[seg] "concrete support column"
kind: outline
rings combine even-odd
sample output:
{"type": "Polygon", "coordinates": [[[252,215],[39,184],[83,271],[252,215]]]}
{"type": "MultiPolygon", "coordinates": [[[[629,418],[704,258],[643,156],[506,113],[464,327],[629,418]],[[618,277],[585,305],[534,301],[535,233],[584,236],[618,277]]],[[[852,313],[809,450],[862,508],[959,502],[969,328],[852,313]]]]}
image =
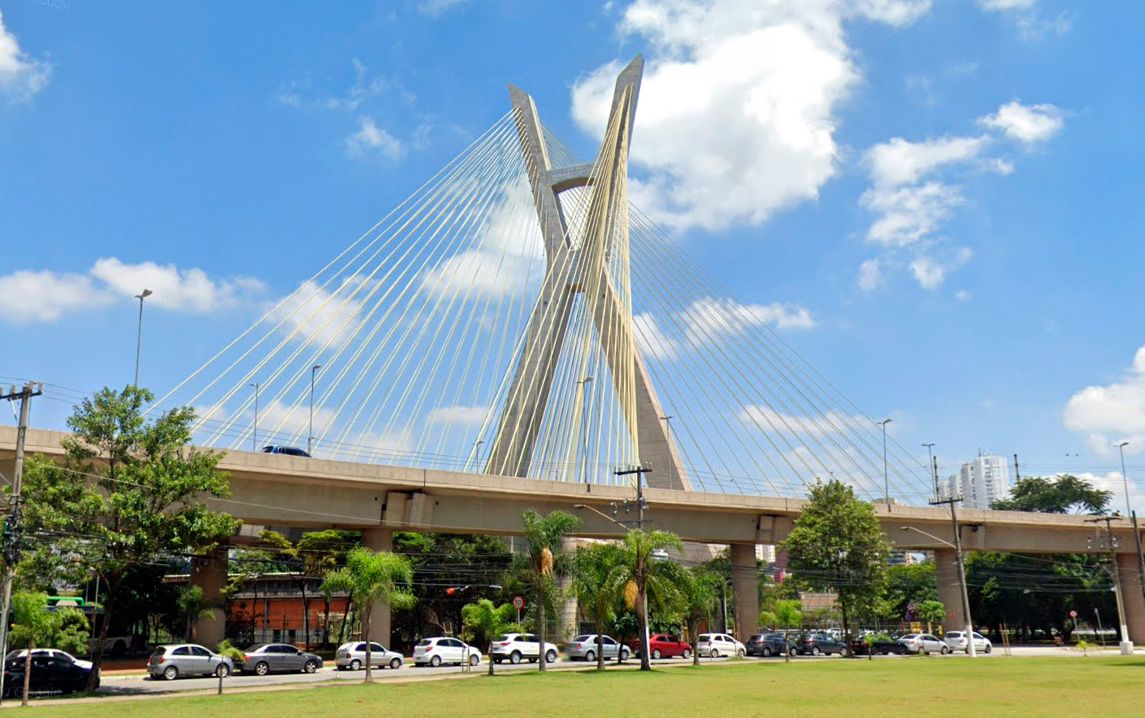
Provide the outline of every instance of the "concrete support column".
{"type": "Polygon", "coordinates": [[[956,552],[951,549],[939,549],[934,551],[939,597],[946,610],[946,616],[943,623],[944,631],[954,630],[959,631],[965,631],[965,617],[963,616],[961,586],[957,563],[956,552]]]}
{"type": "MultiPolygon", "coordinates": [[[[558,632],[557,641],[565,641],[577,634],[577,624],[578,602],[575,596],[570,591],[572,579],[571,574],[560,577],[560,588],[564,597],[561,604],[560,617],[558,632]]],[[[562,551],[569,556],[576,550],[577,544],[576,539],[570,537],[565,539],[562,546],[562,551]]]]}
{"type": "Polygon", "coordinates": [[[730,554],[732,573],[732,588],[735,601],[735,638],[744,642],[755,633],[759,618],[760,610],[758,579],[755,544],[730,544],[730,554]]]}
{"type": "MultiPolygon", "coordinates": [[[[391,615],[389,603],[380,601],[374,604],[371,613],[371,623],[369,632],[370,640],[379,643],[387,648],[391,648],[391,615]]],[[[363,529],[362,534],[363,546],[374,551],[393,551],[393,529],[379,528],[363,529]]]]}
{"type": "Polygon", "coordinates": [[[213,650],[225,636],[226,618],[224,607],[223,590],[227,584],[228,564],[228,545],[222,544],[207,555],[193,557],[191,561],[191,584],[202,589],[204,599],[210,607],[210,615],[199,618],[193,628],[193,640],[213,650]]]}
{"type": "Polygon", "coordinates": [[[1121,582],[1124,606],[1126,615],[1124,619],[1127,625],[1130,641],[1137,646],[1145,645],[1145,596],[1142,591],[1138,562],[1138,556],[1131,554],[1117,554],[1117,568],[1121,582]]]}

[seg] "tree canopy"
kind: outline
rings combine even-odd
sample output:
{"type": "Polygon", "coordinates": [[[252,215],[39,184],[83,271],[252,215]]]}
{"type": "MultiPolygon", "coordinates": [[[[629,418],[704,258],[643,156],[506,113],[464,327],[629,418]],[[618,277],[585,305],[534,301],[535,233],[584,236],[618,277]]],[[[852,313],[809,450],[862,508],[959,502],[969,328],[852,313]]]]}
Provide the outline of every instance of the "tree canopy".
{"type": "Polygon", "coordinates": [[[1010,491],[1010,498],[999,500],[992,503],[992,509],[1050,513],[1076,513],[1103,514],[1107,510],[1113,492],[1096,488],[1088,482],[1075,476],[1067,474],[1060,474],[1052,478],[1040,477],[1027,477],[1019,479],[1010,491]]]}

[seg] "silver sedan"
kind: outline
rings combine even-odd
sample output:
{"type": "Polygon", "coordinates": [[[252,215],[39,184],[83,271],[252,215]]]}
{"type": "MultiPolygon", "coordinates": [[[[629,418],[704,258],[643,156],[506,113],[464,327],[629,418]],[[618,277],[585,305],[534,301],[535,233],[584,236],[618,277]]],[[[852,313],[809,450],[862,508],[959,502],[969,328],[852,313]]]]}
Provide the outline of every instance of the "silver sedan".
{"type": "MultiPolygon", "coordinates": [[[[335,664],[339,670],[351,670],[356,671],[362,669],[366,664],[367,659],[365,642],[350,642],[339,647],[336,653],[335,664]]],[[[369,660],[372,666],[378,668],[388,667],[396,670],[404,664],[404,655],[387,649],[380,644],[371,642],[369,660]]]]}
{"type": "Polygon", "coordinates": [[[606,659],[616,659],[619,653],[622,660],[628,659],[630,652],[627,646],[623,646],[607,635],[601,637],[601,646],[598,650],[597,634],[583,634],[574,638],[566,644],[566,655],[571,660],[584,660],[590,662],[597,660],[597,651],[601,650],[606,659]]]}

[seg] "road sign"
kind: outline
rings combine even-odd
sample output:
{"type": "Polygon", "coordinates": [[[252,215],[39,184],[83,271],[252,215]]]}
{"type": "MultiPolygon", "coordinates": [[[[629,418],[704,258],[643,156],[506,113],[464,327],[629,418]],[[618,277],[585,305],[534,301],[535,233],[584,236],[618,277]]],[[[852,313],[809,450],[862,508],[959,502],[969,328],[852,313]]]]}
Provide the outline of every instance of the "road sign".
{"type": "Polygon", "coordinates": [[[513,598],[512,603],[513,607],[518,611],[522,610],[524,606],[524,601],[522,597],[518,596],[513,598]]]}
{"type": "Polygon", "coordinates": [[[1069,616],[1074,619],[1076,619],[1077,615],[1078,615],[1076,611],[1077,610],[1072,610],[1069,612],[1069,616]]]}

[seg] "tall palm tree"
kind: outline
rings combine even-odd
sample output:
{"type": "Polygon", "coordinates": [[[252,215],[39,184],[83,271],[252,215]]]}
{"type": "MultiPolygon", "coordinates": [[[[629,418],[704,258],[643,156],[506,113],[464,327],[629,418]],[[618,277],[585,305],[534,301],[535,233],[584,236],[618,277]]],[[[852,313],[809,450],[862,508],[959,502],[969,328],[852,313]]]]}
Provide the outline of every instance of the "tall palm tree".
{"type": "Polygon", "coordinates": [[[373,608],[376,603],[386,603],[391,608],[411,608],[417,600],[406,587],[412,582],[413,572],[409,559],[404,556],[386,551],[376,552],[364,547],[353,548],[347,555],[345,567],[327,574],[322,586],[322,591],[341,591],[349,594],[358,607],[362,628],[362,639],[366,646],[366,664],[365,682],[372,682],[372,666],[370,628],[373,608]]]}
{"type": "Polygon", "coordinates": [[[494,661],[492,651],[492,642],[496,636],[506,631],[513,623],[515,616],[515,610],[511,603],[496,607],[490,599],[481,599],[477,602],[462,606],[462,617],[465,627],[479,634],[486,639],[487,647],[487,656],[489,663],[489,675],[494,675],[494,661]]]}
{"type": "Polygon", "coordinates": [[[701,621],[713,614],[719,602],[722,578],[700,565],[688,570],[681,570],[677,585],[680,591],[684,618],[687,625],[690,639],[693,643],[693,665],[700,666],[699,654],[694,649],[694,645],[701,621]]]}
{"type": "Polygon", "coordinates": [[[653,553],[669,548],[674,548],[682,553],[683,545],[675,534],[659,530],[648,532],[635,528],[627,534],[619,546],[623,555],[623,560],[613,573],[613,584],[623,590],[626,604],[635,610],[638,620],[641,645],[641,670],[651,670],[648,641],[648,617],[647,613],[648,597],[652,596],[658,608],[673,611],[678,608],[680,595],[675,579],[678,572],[671,561],[653,560],[653,553]]]}
{"type": "Polygon", "coordinates": [[[610,618],[619,599],[613,577],[617,567],[624,562],[624,554],[618,545],[611,543],[602,543],[576,549],[573,555],[571,589],[580,606],[594,623],[597,636],[597,670],[604,670],[603,634],[605,622],[610,618]]]}
{"type": "Polygon", "coordinates": [[[543,517],[534,509],[529,508],[522,515],[525,539],[528,547],[529,577],[536,591],[537,611],[537,637],[542,650],[538,662],[539,670],[545,671],[546,663],[543,649],[546,638],[545,608],[547,600],[557,593],[555,574],[556,559],[564,540],[582,524],[575,516],[560,510],[554,511],[543,517]]]}
{"type": "Polygon", "coordinates": [[[12,607],[13,621],[8,638],[10,648],[27,650],[25,657],[24,684],[22,688],[22,705],[27,707],[30,684],[32,653],[35,648],[58,648],[76,652],[85,647],[88,641],[88,623],[86,617],[76,608],[66,608],[54,611],[49,610],[47,594],[42,593],[19,592],[12,596],[12,607]]]}

